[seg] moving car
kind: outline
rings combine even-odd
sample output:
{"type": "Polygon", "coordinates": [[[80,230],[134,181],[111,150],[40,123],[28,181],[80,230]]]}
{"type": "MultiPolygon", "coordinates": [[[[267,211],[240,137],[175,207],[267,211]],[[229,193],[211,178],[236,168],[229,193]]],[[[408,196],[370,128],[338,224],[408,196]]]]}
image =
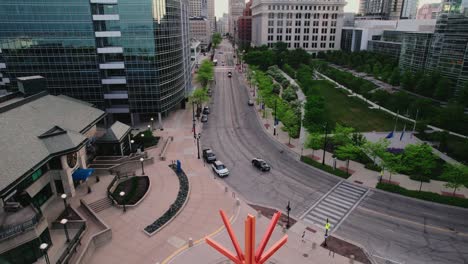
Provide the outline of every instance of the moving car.
{"type": "Polygon", "coordinates": [[[208,121],[208,116],[205,114],[203,114],[201,119],[201,123],[202,122],[204,123],[208,121]]]}
{"type": "Polygon", "coordinates": [[[255,105],[254,104],[254,101],[251,99],[248,100],[248,105],[251,106],[255,105]]]}
{"type": "Polygon", "coordinates": [[[230,78],[232,77],[232,73],[229,71],[227,75],[228,75],[229,79],[230,78]]]}
{"type": "Polygon", "coordinates": [[[213,163],[212,164],[212,168],[215,173],[220,177],[227,177],[229,175],[229,171],[221,161],[218,160],[213,163]]]}
{"type": "Polygon", "coordinates": [[[210,108],[207,106],[206,105],[203,109],[203,114],[206,115],[210,114],[210,108]]]}
{"type": "Polygon", "coordinates": [[[206,162],[211,163],[215,161],[216,161],[216,156],[211,149],[207,148],[208,149],[203,149],[203,158],[204,158],[206,162]]]}
{"type": "Polygon", "coordinates": [[[254,158],[252,161],[252,165],[261,170],[262,171],[270,171],[271,168],[270,167],[264,160],[258,158],[254,158]]]}

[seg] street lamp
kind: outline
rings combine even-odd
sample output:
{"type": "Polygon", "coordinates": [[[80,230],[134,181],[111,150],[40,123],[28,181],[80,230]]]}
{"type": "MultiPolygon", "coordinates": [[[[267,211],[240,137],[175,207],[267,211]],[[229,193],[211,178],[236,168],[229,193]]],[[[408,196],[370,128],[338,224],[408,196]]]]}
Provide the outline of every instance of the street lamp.
{"type": "Polygon", "coordinates": [[[196,129],[195,120],[196,122],[195,115],[195,111],[194,107],[195,103],[193,101],[192,104],[192,109],[193,121],[192,119],[193,123],[193,129],[192,127],[194,138],[196,137],[196,129]]]}
{"type": "Polygon", "coordinates": [[[60,196],[62,198],[64,205],[66,211],[68,206],[66,200],[67,196],[68,195],[64,193],[60,196]]]}
{"type": "Polygon", "coordinates": [[[49,257],[47,252],[48,244],[46,243],[42,243],[39,247],[42,252],[43,252],[44,256],[45,259],[47,264],[51,264],[50,263],[49,257]]]}
{"type": "Polygon", "coordinates": [[[68,221],[69,220],[65,218],[61,220],[60,223],[64,226],[64,230],[66,238],[66,241],[67,243],[70,242],[69,236],[67,228],[67,225],[66,225],[68,221]]]}
{"type": "Polygon", "coordinates": [[[288,204],[286,208],[287,212],[287,221],[286,228],[289,229],[290,225],[290,219],[289,214],[291,210],[290,203],[290,201],[288,201],[288,204]]]}
{"type": "Polygon", "coordinates": [[[145,173],[144,172],[144,158],[140,158],[141,165],[142,169],[142,177],[145,173]]]}
{"type": "Polygon", "coordinates": [[[151,130],[154,130],[154,118],[152,117],[150,118],[151,122],[151,130]]]}
{"type": "Polygon", "coordinates": [[[149,131],[152,131],[151,125],[147,125],[149,131]]]}
{"type": "Polygon", "coordinates": [[[201,136],[201,133],[198,133],[196,137],[197,143],[197,151],[198,159],[200,159],[199,143],[199,140],[201,136]]]}
{"type": "Polygon", "coordinates": [[[136,142],[133,140],[134,139],[130,140],[130,149],[133,154],[133,144],[136,142]]]}
{"type": "Polygon", "coordinates": [[[325,163],[325,156],[326,150],[327,140],[327,136],[328,122],[326,122],[325,127],[325,134],[324,141],[323,152],[322,165],[326,164],[325,163]]]}
{"type": "Polygon", "coordinates": [[[274,112],[275,110],[274,121],[274,128],[273,135],[276,136],[276,132],[277,120],[277,100],[275,98],[275,108],[274,112]]]}
{"type": "Polygon", "coordinates": [[[124,200],[125,192],[123,191],[122,190],[119,194],[121,198],[121,200],[123,207],[123,212],[126,212],[126,209],[124,200]]]}

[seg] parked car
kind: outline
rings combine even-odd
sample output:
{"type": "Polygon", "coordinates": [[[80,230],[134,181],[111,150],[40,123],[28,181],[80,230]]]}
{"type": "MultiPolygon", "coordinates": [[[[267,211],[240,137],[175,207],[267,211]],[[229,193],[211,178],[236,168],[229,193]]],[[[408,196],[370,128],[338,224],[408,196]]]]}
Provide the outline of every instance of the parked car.
{"type": "Polygon", "coordinates": [[[232,76],[232,72],[229,71],[227,75],[230,79],[232,76]]]}
{"type": "Polygon", "coordinates": [[[251,106],[255,105],[254,104],[254,101],[251,99],[248,100],[248,105],[251,106]]]}
{"type": "Polygon", "coordinates": [[[208,116],[205,114],[203,114],[201,118],[201,122],[205,123],[206,122],[208,121],[208,116]]]}
{"type": "Polygon", "coordinates": [[[215,161],[216,161],[216,156],[211,149],[207,148],[208,149],[203,149],[203,158],[204,158],[206,162],[211,163],[215,161]]]}
{"type": "Polygon", "coordinates": [[[257,168],[261,170],[262,171],[270,171],[271,168],[270,167],[264,160],[258,158],[254,158],[252,161],[252,165],[257,168]]]}
{"type": "Polygon", "coordinates": [[[206,105],[203,109],[203,114],[206,115],[210,114],[210,108],[207,106],[206,105]]]}
{"type": "Polygon", "coordinates": [[[212,168],[215,173],[220,177],[227,177],[229,175],[229,171],[221,161],[218,160],[212,163],[212,168]]]}

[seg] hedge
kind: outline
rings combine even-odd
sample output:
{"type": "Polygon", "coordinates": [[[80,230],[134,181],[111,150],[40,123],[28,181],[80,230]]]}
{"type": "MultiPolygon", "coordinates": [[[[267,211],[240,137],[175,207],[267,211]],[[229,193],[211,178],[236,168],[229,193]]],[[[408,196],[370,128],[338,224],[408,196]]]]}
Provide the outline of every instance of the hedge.
{"type": "Polygon", "coordinates": [[[332,169],[334,168],[330,166],[325,164],[326,165],[321,164],[321,163],[314,160],[306,156],[301,156],[301,161],[305,163],[315,167],[319,169],[343,178],[347,179],[350,175],[349,176],[346,172],[339,169],[332,169]]]}
{"type": "Polygon", "coordinates": [[[378,183],[376,187],[378,189],[384,190],[389,192],[401,194],[401,195],[411,197],[418,199],[444,204],[461,207],[468,208],[468,199],[459,198],[457,197],[445,196],[435,193],[422,191],[420,192],[416,190],[408,190],[404,188],[397,185],[390,184],[384,183],[378,183]]]}

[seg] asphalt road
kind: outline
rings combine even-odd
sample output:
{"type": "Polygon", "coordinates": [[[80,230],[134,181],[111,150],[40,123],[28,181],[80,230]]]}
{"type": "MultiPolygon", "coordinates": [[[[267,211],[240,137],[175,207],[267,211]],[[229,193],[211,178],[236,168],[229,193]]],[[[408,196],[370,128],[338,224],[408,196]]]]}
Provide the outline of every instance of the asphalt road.
{"type": "MultiPolygon", "coordinates": [[[[297,155],[290,153],[287,147],[270,138],[262,129],[262,125],[255,116],[255,108],[247,105],[249,91],[239,82],[239,75],[234,68],[234,60],[231,45],[224,41],[217,50],[216,58],[220,64],[215,71],[216,86],[213,91],[209,121],[205,123],[201,146],[212,148],[218,157],[230,169],[230,176],[224,179],[235,191],[248,201],[285,210],[288,201],[291,201],[292,215],[297,217],[301,215],[336,184],[342,179],[328,175],[298,161],[297,155]],[[252,167],[250,160],[255,157],[261,157],[271,164],[272,171],[264,173],[252,167]],[[227,77],[228,70],[234,74],[232,78],[227,77]]],[[[378,191],[371,190],[368,195],[339,227],[334,234],[364,246],[378,263],[468,263],[468,210],[461,209],[428,203],[378,191]]]]}

